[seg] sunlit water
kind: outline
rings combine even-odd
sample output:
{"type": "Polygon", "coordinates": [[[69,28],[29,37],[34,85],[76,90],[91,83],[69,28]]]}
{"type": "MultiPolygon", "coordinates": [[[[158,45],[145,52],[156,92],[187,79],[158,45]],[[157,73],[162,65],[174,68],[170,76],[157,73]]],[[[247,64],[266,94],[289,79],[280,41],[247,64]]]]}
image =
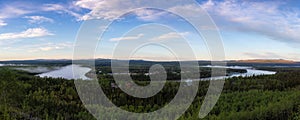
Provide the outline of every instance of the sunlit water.
{"type": "Polygon", "coordinates": [[[199,79],[202,80],[214,80],[223,79],[235,77],[248,77],[262,75],[272,75],[277,73],[273,71],[259,70],[255,69],[251,67],[243,66],[201,66],[204,67],[208,67],[223,68],[241,69],[244,69],[248,71],[245,73],[237,73],[227,76],[220,76],[205,78],[199,79]]]}
{"type": "Polygon", "coordinates": [[[36,76],[45,77],[59,78],[70,79],[68,80],[73,79],[80,79],[87,80],[91,79],[87,77],[84,75],[89,72],[91,69],[92,68],[84,67],[83,67],[79,65],[69,65],[64,67],[63,67],[60,69],[44,73],[40,74],[39,74],[36,76]],[[73,70],[74,68],[74,72],[73,70]]]}
{"type": "MultiPolygon", "coordinates": [[[[36,76],[45,77],[59,78],[70,79],[76,79],[91,80],[85,74],[89,72],[91,69],[92,68],[84,67],[83,67],[79,65],[67,65],[69,66],[61,67],[60,69],[56,69],[51,71],[44,72],[46,73],[39,74],[36,76]],[[74,69],[74,74],[73,71],[73,67],[74,69]]],[[[199,80],[215,80],[227,78],[237,77],[241,76],[242,77],[247,77],[261,75],[271,75],[276,74],[276,72],[263,70],[258,70],[251,67],[243,66],[212,66],[209,65],[200,67],[207,67],[224,68],[241,69],[245,69],[248,71],[245,73],[237,73],[227,76],[219,76],[206,78],[196,79],[199,80]]],[[[195,81],[193,80],[187,79],[186,82],[195,81]]],[[[5,64],[0,64],[0,66],[8,66],[5,64]]],[[[42,71],[44,70],[40,70],[40,72],[42,71]]],[[[23,68],[21,69],[26,69],[24,68],[23,68]]]]}

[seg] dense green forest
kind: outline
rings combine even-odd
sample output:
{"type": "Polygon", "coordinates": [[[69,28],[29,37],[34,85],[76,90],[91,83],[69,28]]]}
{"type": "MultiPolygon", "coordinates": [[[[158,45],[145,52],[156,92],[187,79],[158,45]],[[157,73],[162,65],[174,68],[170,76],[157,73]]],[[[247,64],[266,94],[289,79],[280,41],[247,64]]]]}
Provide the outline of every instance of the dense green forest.
{"type": "MultiPolygon", "coordinates": [[[[296,120],[300,120],[300,69],[295,69],[283,70],[279,69],[277,74],[273,75],[246,77],[246,78],[238,77],[227,79],[221,96],[213,110],[203,119],[226,119],[230,120],[241,119],[252,119],[256,120],[261,119],[280,120],[285,119],[296,120]]],[[[0,70],[0,119],[73,119],[95,119],[85,108],[78,96],[75,88],[74,81],[55,78],[40,78],[28,73],[11,69],[3,66],[0,70]]],[[[154,111],[164,106],[174,97],[178,90],[179,82],[167,82],[161,92],[151,98],[145,99],[135,98],[126,94],[119,89],[111,86],[112,80],[102,75],[99,75],[99,82],[103,90],[111,101],[122,109],[133,112],[141,113],[154,111]]],[[[198,113],[207,90],[209,83],[208,81],[202,81],[199,85],[197,96],[190,107],[180,119],[185,120],[189,119],[191,120],[198,119],[198,113]]],[[[138,81],[142,84],[147,84],[142,81],[138,81]]],[[[162,118],[153,118],[156,119],[164,119],[162,118]]],[[[113,117],[119,117],[117,115],[113,117]]]]}
{"type": "MultiPolygon", "coordinates": [[[[142,81],[150,81],[150,77],[146,74],[148,73],[151,66],[151,64],[149,65],[133,65],[129,68],[129,72],[133,80],[142,81]]],[[[197,74],[193,71],[181,71],[180,66],[175,65],[173,66],[165,65],[163,66],[166,71],[167,77],[166,79],[171,81],[174,80],[181,80],[181,76],[187,74],[197,74]]],[[[244,69],[238,69],[226,68],[228,69],[220,68],[214,68],[216,72],[214,76],[224,76],[224,75],[228,76],[232,74],[239,73],[245,73],[248,71],[244,69]],[[226,70],[226,74],[222,73],[222,72],[217,73],[218,71],[222,71],[220,70],[226,70]]],[[[98,74],[99,77],[104,77],[107,79],[113,79],[111,67],[109,66],[96,66],[96,70],[95,73],[98,74]]],[[[213,68],[205,67],[199,67],[200,77],[201,78],[206,78],[211,77],[212,69],[213,68]]],[[[194,67],[190,69],[199,69],[194,67]]]]}

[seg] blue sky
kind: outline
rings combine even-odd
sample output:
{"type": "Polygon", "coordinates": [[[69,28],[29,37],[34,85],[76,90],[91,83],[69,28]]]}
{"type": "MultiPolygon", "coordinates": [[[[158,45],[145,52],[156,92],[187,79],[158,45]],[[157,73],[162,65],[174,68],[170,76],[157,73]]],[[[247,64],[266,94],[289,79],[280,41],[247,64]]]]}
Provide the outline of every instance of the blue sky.
{"type": "MultiPolygon", "coordinates": [[[[105,33],[99,43],[95,56],[101,58],[112,58],[113,48],[119,43],[125,42],[129,43],[139,41],[157,41],[166,43],[177,46],[180,50],[182,41],[187,41],[193,50],[197,59],[204,60],[209,60],[210,56],[204,41],[197,33],[194,28],[180,17],[171,13],[173,11],[186,11],[187,16],[192,11],[196,11],[202,8],[209,14],[216,24],[219,29],[222,38],[225,51],[225,58],[228,60],[251,59],[279,59],[300,60],[300,19],[300,3],[296,0],[275,1],[245,0],[204,0],[198,1],[198,6],[191,5],[183,0],[173,0],[177,3],[170,6],[166,3],[155,2],[149,4],[165,5],[168,12],[155,9],[140,9],[127,14],[114,22],[105,33]]],[[[77,33],[83,23],[87,21],[95,19],[110,22],[117,18],[125,11],[131,10],[131,8],[144,7],[150,2],[147,0],[74,0],[55,0],[49,1],[25,0],[0,0],[0,60],[46,59],[71,59],[73,54],[73,48],[77,33]]],[[[166,60],[172,60],[176,58],[169,51],[161,47],[149,45],[136,51],[132,57],[133,59],[166,60]]],[[[123,46],[119,49],[127,49],[129,46],[123,46]]],[[[193,17],[198,15],[191,14],[190,16],[193,17]]],[[[105,27],[100,25],[99,28],[105,27]]]]}

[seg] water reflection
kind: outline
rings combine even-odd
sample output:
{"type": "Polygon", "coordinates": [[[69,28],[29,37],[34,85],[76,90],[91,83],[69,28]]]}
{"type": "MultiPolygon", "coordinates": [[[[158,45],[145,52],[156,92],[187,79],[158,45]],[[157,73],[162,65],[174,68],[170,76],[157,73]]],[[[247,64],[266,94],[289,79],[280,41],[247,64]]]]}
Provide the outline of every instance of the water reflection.
{"type": "Polygon", "coordinates": [[[60,69],[44,73],[38,75],[38,76],[43,77],[61,78],[62,78],[71,80],[69,79],[80,79],[87,80],[91,79],[87,77],[84,75],[89,72],[91,69],[87,67],[83,67],[79,65],[69,65],[64,67],[63,67],[60,69]],[[73,69],[77,69],[75,70],[74,71],[74,75],[73,73],[73,69]]]}

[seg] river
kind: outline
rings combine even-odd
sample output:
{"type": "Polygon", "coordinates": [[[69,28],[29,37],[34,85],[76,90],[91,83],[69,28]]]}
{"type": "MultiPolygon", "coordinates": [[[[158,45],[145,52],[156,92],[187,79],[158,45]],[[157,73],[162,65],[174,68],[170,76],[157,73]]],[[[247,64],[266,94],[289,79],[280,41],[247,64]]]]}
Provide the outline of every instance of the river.
{"type": "MultiPolygon", "coordinates": [[[[79,79],[87,80],[91,79],[87,77],[84,75],[89,72],[91,69],[87,67],[83,67],[79,65],[69,65],[53,71],[42,73],[43,74],[38,74],[38,76],[43,77],[63,78],[68,79],[79,79]],[[72,71],[72,69],[76,69],[74,72],[74,76],[72,71]]],[[[195,79],[196,80],[202,80],[200,81],[211,80],[216,80],[220,79],[236,77],[240,76],[244,77],[258,75],[271,75],[276,73],[277,72],[262,70],[258,70],[251,67],[243,66],[200,66],[203,67],[211,67],[224,68],[241,69],[245,69],[248,71],[245,73],[238,73],[227,76],[223,76],[211,77],[207,78],[195,79]]],[[[188,80],[190,79],[186,80],[184,81],[193,81],[195,80],[188,80]]]]}
{"type": "MultiPolygon", "coordinates": [[[[209,65],[205,66],[200,66],[203,67],[208,67],[223,68],[241,69],[244,69],[248,71],[245,73],[238,73],[227,76],[220,76],[205,78],[197,79],[202,81],[209,80],[215,80],[227,78],[237,77],[241,76],[242,77],[247,77],[261,75],[272,75],[277,73],[273,71],[259,70],[258,70],[252,67],[244,66],[212,66],[209,65]]],[[[191,80],[187,80],[185,81],[189,81],[191,80]]]]}
{"type": "Polygon", "coordinates": [[[39,74],[36,76],[45,77],[62,78],[70,80],[73,79],[77,79],[90,80],[90,78],[86,77],[85,74],[89,72],[91,69],[92,68],[84,67],[83,67],[79,65],[70,65],[63,67],[57,70],[52,71],[40,74],[39,74]],[[74,75],[73,72],[73,68],[74,70],[74,75]]]}

